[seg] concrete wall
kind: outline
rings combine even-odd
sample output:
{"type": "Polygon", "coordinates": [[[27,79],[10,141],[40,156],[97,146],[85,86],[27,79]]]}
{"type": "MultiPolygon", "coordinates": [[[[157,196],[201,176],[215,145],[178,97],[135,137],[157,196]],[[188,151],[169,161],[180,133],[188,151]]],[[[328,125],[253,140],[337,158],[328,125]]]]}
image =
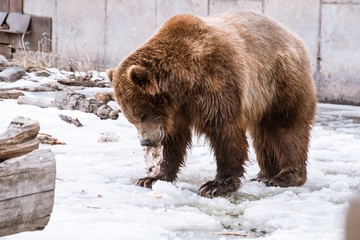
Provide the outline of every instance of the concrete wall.
{"type": "Polygon", "coordinates": [[[298,34],[304,41],[309,51],[312,68],[317,87],[319,100],[330,102],[360,104],[360,0],[104,0],[100,1],[92,0],[24,0],[24,13],[42,16],[48,16],[53,18],[53,40],[52,47],[55,52],[77,59],[89,59],[106,67],[115,66],[126,56],[150,37],[165,20],[174,14],[187,12],[202,16],[213,15],[232,10],[250,10],[270,16],[298,34]]]}

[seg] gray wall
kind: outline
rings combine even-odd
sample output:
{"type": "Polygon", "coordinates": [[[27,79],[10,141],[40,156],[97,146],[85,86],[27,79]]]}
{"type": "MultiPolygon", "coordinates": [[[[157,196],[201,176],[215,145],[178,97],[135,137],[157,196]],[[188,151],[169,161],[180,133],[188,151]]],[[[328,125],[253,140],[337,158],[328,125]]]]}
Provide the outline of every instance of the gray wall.
{"type": "Polygon", "coordinates": [[[75,0],[24,0],[24,13],[42,16],[48,16],[53,18],[53,38],[52,47],[55,52],[77,59],[90,59],[108,67],[114,66],[152,35],[165,20],[174,14],[187,12],[202,16],[214,15],[220,13],[233,10],[250,10],[267,15],[280,22],[295,32],[304,40],[310,55],[314,78],[316,82],[319,100],[330,102],[360,104],[360,0],[75,0]]]}

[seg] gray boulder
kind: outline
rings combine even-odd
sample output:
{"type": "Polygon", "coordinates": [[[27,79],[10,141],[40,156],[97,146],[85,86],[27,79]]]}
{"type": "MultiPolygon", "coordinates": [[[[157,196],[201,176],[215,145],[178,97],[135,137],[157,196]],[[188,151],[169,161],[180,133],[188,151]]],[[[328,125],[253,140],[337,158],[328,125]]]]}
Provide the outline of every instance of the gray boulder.
{"type": "Polygon", "coordinates": [[[26,73],[24,69],[17,67],[9,67],[0,72],[0,81],[9,82],[14,82],[20,79],[24,76],[26,75],[26,73]]]}

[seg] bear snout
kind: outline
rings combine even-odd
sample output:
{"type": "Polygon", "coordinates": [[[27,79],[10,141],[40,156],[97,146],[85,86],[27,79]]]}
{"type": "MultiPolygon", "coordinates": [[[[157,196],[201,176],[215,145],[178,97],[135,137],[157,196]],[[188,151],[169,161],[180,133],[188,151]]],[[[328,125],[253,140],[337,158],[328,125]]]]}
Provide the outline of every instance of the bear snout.
{"type": "Polygon", "coordinates": [[[145,139],[140,141],[141,146],[145,146],[150,147],[148,146],[153,146],[153,144],[150,139],[145,139]]]}

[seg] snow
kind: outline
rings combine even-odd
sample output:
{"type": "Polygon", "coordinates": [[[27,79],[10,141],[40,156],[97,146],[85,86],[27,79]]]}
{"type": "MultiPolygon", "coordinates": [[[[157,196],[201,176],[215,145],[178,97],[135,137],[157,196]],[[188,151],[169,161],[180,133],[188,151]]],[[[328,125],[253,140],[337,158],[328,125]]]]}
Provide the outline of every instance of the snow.
{"type": "MultiPolygon", "coordinates": [[[[259,168],[256,162],[254,150],[250,147],[249,154],[250,160],[246,167],[247,173],[242,181],[243,185],[237,192],[224,197],[207,198],[197,195],[198,187],[215,176],[216,165],[212,152],[204,138],[194,137],[192,149],[188,151],[187,164],[181,171],[175,184],[159,181],[154,185],[152,190],[135,186],[134,182],[145,175],[143,152],[138,140],[136,130],[121,114],[118,120],[101,120],[93,114],[76,111],[59,110],[55,108],[43,109],[35,106],[17,105],[15,100],[0,101],[0,132],[4,131],[11,120],[17,116],[23,116],[38,120],[41,127],[40,132],[50,134],[68,144],[55,146],[41,145],[40,148],[50,148],[55,154],[57,166],[57,175],[54,207],[48,226],[42,231],[26,232],[0,238],[1,240],[94,239],[177,239],[241,239],[245,237],[215,235],[216,232],[234,232],[252,235],[245,239],[302,239],[324,239],[333,240],[343,239],[345,219],[350,200],[360,195],[360,107],[322,104],[318,104],[317,121],[313,129],[308,164],[308,180],[303,186],[286,188],[268,187],[261,183],[249,181],[257,174],[259,168]],[[64,114],[80,120],[84,127],[78,128],[59,119],[58,114],[64,114]],[[102,135],[109,135],[120,140],[117,142],[98,142],[102,135]]],[[[28,79],[10,83],[0,83],[0,88],[29,85],[36,85],[55,80],[68,73],[52,69],[54,74],[48,78],[38,77],[31,73],[28,79]]],[[[25,93],[29,96],[52,98],[54,93],[25,93]]],[[[88,89],[80,90],[89,96],[95,92],[109,89],[88,89]]],[[[98,73],[101,77],[105,73],[98,73]]]]}

